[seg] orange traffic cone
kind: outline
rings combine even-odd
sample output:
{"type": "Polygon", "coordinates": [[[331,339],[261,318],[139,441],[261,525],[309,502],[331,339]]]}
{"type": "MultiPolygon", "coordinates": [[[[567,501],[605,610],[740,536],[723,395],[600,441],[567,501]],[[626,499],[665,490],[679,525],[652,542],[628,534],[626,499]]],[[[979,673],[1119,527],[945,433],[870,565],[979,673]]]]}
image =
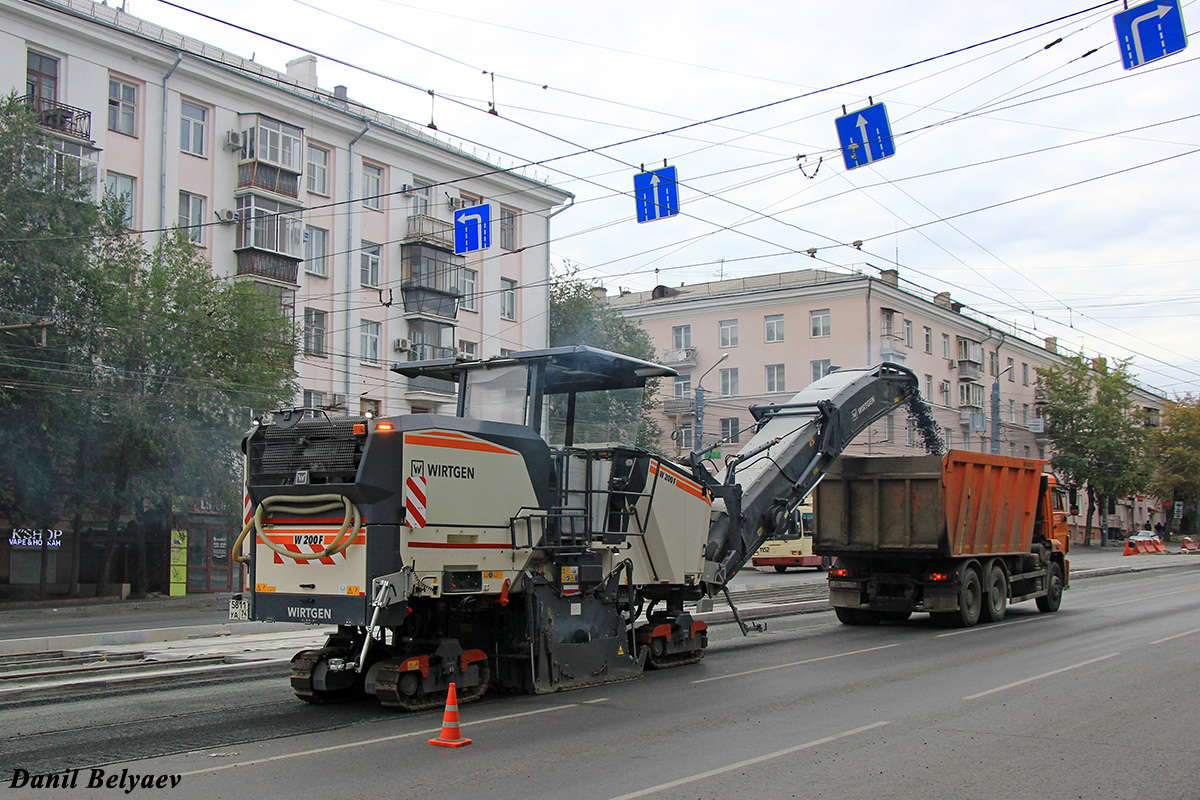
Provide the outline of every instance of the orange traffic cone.
{"type": "Polygon", "coordinates": [[[446,707],[440,737],[428,740],[429,745],[456,748],[471,744],[473,740],[461,738],[459,717],[455,684],[451,682],[449,687],[446,707]]]}

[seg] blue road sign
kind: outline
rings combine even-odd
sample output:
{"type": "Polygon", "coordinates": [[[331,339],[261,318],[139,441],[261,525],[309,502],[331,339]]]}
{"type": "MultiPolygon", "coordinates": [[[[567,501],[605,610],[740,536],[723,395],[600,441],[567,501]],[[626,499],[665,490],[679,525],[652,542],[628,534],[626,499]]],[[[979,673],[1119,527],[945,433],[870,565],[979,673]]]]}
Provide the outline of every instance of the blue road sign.
{"type": "Polygon", "coordinates": [[[454,214],[455,254],[461,254],[486,249],[490,246],[490,203],[457,210],[454,214]]]}
{"type": "Polygon", "coordinates": [[[653,171],[640,173],[634,176],[634,191],[638,222],[643,223],[677,215],[680,211],[676,168],[672,166],[653,171]]]}
{"type": "Polygon", "coordinates": [[[836,119],[835,124],[845,164],[847,170],[863,166],[893,156],[896,151],[884,103],[877,103],[836,119]]]}
{"type": "Polygon", "coordinates": [[[1179,0],[1154,0],[1116,14],[1113,19],[1124,68],[1130,70],[1185,49],[1187,45],[1187,38],[1179,0]]]}

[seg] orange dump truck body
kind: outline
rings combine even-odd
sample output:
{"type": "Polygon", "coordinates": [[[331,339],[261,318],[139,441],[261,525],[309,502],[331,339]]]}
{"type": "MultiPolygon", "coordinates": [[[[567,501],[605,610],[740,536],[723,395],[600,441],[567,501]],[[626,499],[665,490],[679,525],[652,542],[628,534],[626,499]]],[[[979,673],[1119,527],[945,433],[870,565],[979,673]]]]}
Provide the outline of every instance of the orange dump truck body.
{"type": "Polygon", "coordinates": [[[952,557],[1027,553],[1034,531],[1044,462],[963,451],[951,451],[944,456],[883,458],[845,457],[836,462],[817,490],[817,547],[821,549],[850,552],[907,553],[952,557]]]}

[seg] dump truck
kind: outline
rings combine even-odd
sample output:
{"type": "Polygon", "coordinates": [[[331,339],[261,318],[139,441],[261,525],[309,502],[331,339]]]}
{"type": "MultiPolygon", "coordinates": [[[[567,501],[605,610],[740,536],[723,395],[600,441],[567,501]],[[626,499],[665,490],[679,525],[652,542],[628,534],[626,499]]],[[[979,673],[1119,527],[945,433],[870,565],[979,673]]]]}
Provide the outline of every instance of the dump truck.
{"type": "Polygon", "coordinates": [[[438,707],[454,682],[460,704],[477,699],[489,689],[541,693],[637,678],[646,670],[681,666],[701,660],[707,644],[706,625],[690,610],[721,592],[762,543],[776,533],[853,437],[884,415],[917,398],[917,376],[897,365],[840,370],[815,382],[787,402],[751,409],[759,425],[751,440],[714,472],[699,453],[677,461],[634,445],[646,381],[676,374],[672,368],[598,349],[569,345],[486,359],[443,359],[397,364],[392,370],[454,402],[455,413],[350,418],[302,408],[282,409],[259,419],[242,440],[246,467],[245,525],[232,551],[248,567],[246,590],[230,599],[231,618],[310,623],[337,628],[321,647],[300,651],[291,662],[291,686],[298,698],[315,704],[370,694],[387,707],[408,710],[438,707]]]}
{"type": "Polygon", "coordinates": [[[941,456],[901,457],[843,457],[834,464],[815,491],[815,552],[835,559],[828,576],[830,602],[842,624],[863,625],[905,620],[914,612],[927,612],[938,625],[973,626],[979,621],[1003,620],[1008,605],[1034,599],[1040,612],[1056,612],[1069,582],[1068,491],[1046,470],[1044,461],[952,450],[941,456]]]}

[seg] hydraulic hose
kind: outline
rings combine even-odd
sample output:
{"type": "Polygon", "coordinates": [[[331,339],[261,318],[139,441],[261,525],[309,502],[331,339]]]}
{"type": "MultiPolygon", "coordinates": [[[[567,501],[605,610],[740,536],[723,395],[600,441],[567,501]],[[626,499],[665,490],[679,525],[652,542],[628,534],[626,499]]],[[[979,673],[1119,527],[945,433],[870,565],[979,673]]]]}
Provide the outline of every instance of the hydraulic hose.
{"type": "Polygon", "coordinates": [[[246,563],[251,559],[241,556],[241,548],[246,537],[253,529],[262,543],[279,555],[297,561],[305,561],[329,557],[343,552],[356,538],[362,527],[361,513],[355,504],[342,494],[322,494],[307,496],[296,496],[278,495],[265,498],[259,505],[250,521],[244,526],[233,547],[233,559],[239,563],[246,563]],[[262,523],[266,511],[306,515],[313,515],[330,512],[339,509],[343,510],[344,516],[342,524],[333,541],[320,552],[310,553],[292,552],[273,542],[264,533],[262,523]]]}

